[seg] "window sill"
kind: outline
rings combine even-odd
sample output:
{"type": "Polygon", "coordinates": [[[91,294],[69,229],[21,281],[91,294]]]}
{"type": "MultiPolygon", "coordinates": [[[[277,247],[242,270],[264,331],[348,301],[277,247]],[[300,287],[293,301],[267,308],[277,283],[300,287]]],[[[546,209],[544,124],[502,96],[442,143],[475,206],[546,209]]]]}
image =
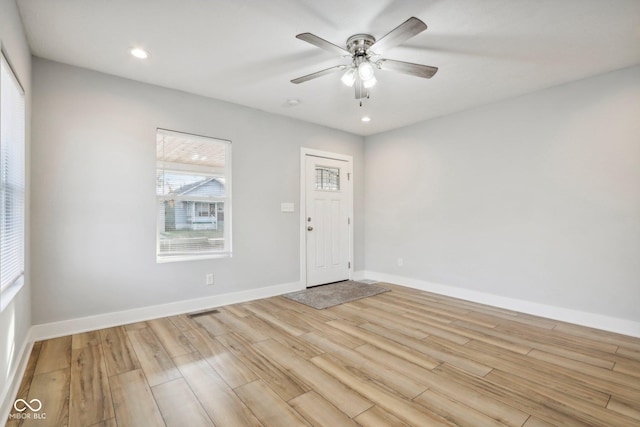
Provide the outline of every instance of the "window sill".
{"type": "Polygon", "coordinates": [[[165,263],[203,260],[214,259],[231,258],[233,253],[226,252],[224,253],[211,254],[201,255],[192,255],[170,256],[157,256],[156,260],[158,264],[165,263]]]}
{"type": "Polygon", "coordinates": [[[6,289],[0,294],[0,312],[3,312],[8,305],[12,302],[15,297],[20,291],[24,284],[24,275],[18,279],[10,286],[6,289]]]}

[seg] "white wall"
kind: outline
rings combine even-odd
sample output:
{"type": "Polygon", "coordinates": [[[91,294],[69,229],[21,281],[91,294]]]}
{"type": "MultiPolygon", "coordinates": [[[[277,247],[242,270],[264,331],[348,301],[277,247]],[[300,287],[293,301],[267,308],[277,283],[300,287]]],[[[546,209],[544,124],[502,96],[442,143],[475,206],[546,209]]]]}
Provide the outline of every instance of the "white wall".
{"type": "Polygon", "coordinates": [[[640,67],[633,67],[366,138],[365,268],[370,271],[456,287],[468,290],[640,322],[640,115],[640,67]],[[403,258],[404,266],[399,268],[396,258],[403,258]]]}
{"type": "MultiPolygon", "coordinates": [[[[25,284],[20,291],[0,315],[0,417],[5,414],[3,413],[5,396],[12,385],[11,380],[18,367],[22,350],[28,343],[28,333],[31,323],[30,285],[29,266],[29,246],[28,242],[29,226],[27,221],[26,231],[27,235],[26,256],[26,269],[25,284]]],[[[3,51],[7,56],[25,91],[27,131],[26,135],[27,149],[27,195],[29,194],[29,134],[31,99],[31,55],[14,0],[0,0],[0,42],[3,51]]],[[[27,196],[26,205],[26,217],[29,218],[29,201],[27,196]]],[[[4,418],[0,418],[0,422],[4,423],[4,418]]]]}
{"type": "MultiPolygon", "coordinates": [[[[34,59],[32,187],[33,279],[34,324],[38,324],[295,282],[299,280],[299,166],[300,146],[352,155],[354,159],[356,221],[363,216],[363,137],[219,101],[128,80],[41,59],[34,59]],[[155,132],[158,127],[232,140],[233,154],[233,258],[158,264],[155,258],[156,203],[155,196],[155,132]],[[280,202],[295,202],[296,213],[280,213],[280,202]],[[216,286],[205,287],[205,275],[208,271],[215,274],[216,286]]],[[[363,267],[363,224],[356,222],[355,267],[363,267]]]]}

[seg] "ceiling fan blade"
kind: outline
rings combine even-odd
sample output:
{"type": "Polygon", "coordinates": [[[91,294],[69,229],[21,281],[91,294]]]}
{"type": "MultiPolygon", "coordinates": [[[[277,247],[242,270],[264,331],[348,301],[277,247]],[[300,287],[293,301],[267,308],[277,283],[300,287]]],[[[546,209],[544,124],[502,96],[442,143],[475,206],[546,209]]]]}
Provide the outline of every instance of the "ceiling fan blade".
{"type": "Polygon", "coordinates": [[[386,35],[381,39],[374,43],[369,49],[378,54],[379,54],[393,47],[398,45],[412,37],[427,29],[427,25],[418,18],[412,17],[408,19],[408,20],[401,24],[386,35]]]}
{"type": "Polygon", "coordinates": [[[437,67],[428,66],[424,65],[387,59],[382,59],[377,62],[381,70],[389,70],[398,72],[423,78],[431,78],[438,71],[437,67]]]}
{"type": "Polygon", "coordinates": [[[339,65],[313,73],[291,80],[291,83],[297,84],[301,83],[329,74],[345,69],[347,67],[344,65],[339,65]]]}
{"type": "Polygon", "coordinates": [[[309,33],[303,33],[296,35],[296,38],[305,41],[318,47],[341,56],[351,56],[350,52],[313,34],[309,33]]]}

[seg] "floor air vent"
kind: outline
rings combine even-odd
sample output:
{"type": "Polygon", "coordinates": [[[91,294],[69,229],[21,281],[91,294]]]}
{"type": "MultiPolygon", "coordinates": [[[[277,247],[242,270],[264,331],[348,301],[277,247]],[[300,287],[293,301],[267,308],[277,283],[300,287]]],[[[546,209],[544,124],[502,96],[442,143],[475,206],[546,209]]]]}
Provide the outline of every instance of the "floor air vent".
{"type": "Polygon", "coordinates": [[[212,309],[210,310],[209,310],[198,312],[191,313],[187,314],[187,317],[192,318],[206,315],[213,314],[218,314],[219,312],[220,311],[216,309],[212,309]]]}

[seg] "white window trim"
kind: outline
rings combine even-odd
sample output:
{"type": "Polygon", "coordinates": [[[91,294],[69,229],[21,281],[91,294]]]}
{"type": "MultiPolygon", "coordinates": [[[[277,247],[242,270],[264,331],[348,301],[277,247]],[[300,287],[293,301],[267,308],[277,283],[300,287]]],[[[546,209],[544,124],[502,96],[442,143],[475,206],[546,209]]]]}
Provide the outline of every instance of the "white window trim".
{"type": "Polygon", "coordinates": [[[0,312],[3,312],[6,308],[13,300],[22,288],[24,284],[24,273],[14,281],[12,285],[8,286],[0,295],[0,312]]]}
{"type": "MultiPolygon", "coordinates": [[[[0,312],[3,312],[9,305],[22,288],[25,282],[25,271],[23,270],[22,274],[16,277],[15,281],[0,291],[0,312]]],[[[0,45],[0,62],[4,63],[23,98],[24,118],[24,125],[25,127],[23,136],[24,140],[23,142],[25,153],[25,172],[24,183],[26,187],[26,104],[25,91],[8,59],[0,45]]],[[[23,263],[26,263],[26,188],[25,189],[25,195],[23,217],[24,230],[22,235],[23,241],[23,263]]],[[[0,88],[0,93],[1,95],[2,88],[0,88]]]]}
{"type": "MultiPolygon", "coordinates": [[[[233,256],[232,241],[232,152],[232,142],[229,140],[192,134],[185,132],[175,131],[161,128],[157,128],[157,132],[167,134],[188,135],[196,139],[200,138],[208,140],[217,140],[228,144],[225,153],[225,167],[221,170],[207,170],[211,176],[224,176],[225,180],[225,192],[226,196],[223,198],[206,198],[194,196],[187,197],[175,196],[175,200],[203,201],[210,202],[223,202],[225,205],[225,224],[224,235],[226,250],[223,252],[216,252],[197,254],[166,256],[160,256],[160,242],[158,237],[161,230],[161,222],[160,203],[162,203],[162,199],[156,195],[156,262],[159,264],[166,263],[230,258],[233,256]]],[[[174,164],[170,164],[171,170],[179,170],[183,168],[174,164]]]]}

